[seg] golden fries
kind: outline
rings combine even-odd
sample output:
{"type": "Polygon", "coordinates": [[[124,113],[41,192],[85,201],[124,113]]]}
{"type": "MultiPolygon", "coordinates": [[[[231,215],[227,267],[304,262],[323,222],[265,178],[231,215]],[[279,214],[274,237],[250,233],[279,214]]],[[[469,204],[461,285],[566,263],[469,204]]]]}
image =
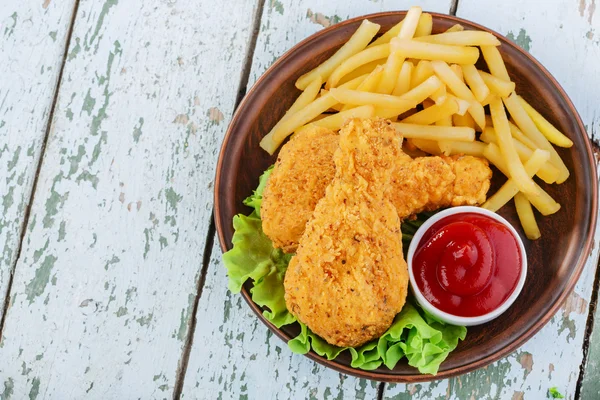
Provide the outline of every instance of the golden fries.
{"type": "Polygon", "coordinates": [[[414,39],[417,41],[436,44],[462,46],[499,46],[500,42],[493,34],[482,31],[460,31],[458,32],[448,32],[416,38],[414,39]]]}
{"type": "Polygon", "coordinates": [[[454,32],[459,32],[464,30],[464,28],[463,26],[459,24],[455,24],[450,28],[446,30],[447,33],[454,32]]]}
{"type": "Polygon", "coordinates": [[[423,82],[428,78],[434,75],[434,71],[431,65],[430,61],[425,60],[421,60],[415,67],[412,74],[411,79],[411,89],[419,85],[423,82]]]}
{"type": "MultiPolygon", "coordinates": [[[[491,211],[496,211],[510,201],[519,191],[517,183],[512,177],[499,190],[481,206],[491,211]]],[[[543,150],[538,149],[533,154],[531,158],[526,162],[524,170],[525,170],[528,177],[533,176],[549,158],[549,153],[543,150]]]]}
{"type": "Polygon", "coordinates": [[[531,240],[536,240],[541,237],[541,233],[538,226],[532,209],[531,204],[527,199],[522,193],[517,193],[514,198],[515,206],[518,216],[522,226],[527,238],[531,240]]]}
{"type": "Polygon", "coordinates": [[[481,46],[481,52],[492,75],[497,77],[506,81],[511,81],[507,71],[501,55],[497,47],[493,46],[481,46]]]}
{"type": "MultiPolygon", "coordinates": [[[[536,209],[543,215],[550,215],[556,212],[560,209],[560,205],[538,185],[535,183],[536,191],[536,195],[529,195],[525,194],[527,198],[536,209]]],[[[504,174],[508,177],[508,169],[502,157],[499,147],[492,143],[487,146],[484,151],[484,156],[504,174]]],[[[510,201],[511,196],[509,195],[502,204],[506,204],[506,202],[510,201]]]]}
{"type": "Polygon", "coordinates": [[[570,174],[568,169],[556,151],[541,132],[537,128],[519,101],[515,92],[514,92],[508,97],[503,99],[505,105],[517,125],[524,134],[540,148],[549,151],[551,155],[551,163],[558,168],[561,173],[556,183],[561,183],[565,181],[570,174]]]}
{"type": "Polygon", "coordinates": [[[441,151],[439,147],[438,142],[432,140],[420,139],[409,139],[410,143],[414,144],[418,149],[427,153],[435,155],[441,155],[441,151]]]}
{"type": "Polygon", "coordinates": [[[418,25],[414,34],[414,37],[421,37],[431,35],[432,30],[433,26],[433,18],[431,14],[426,13],[422,13],[420,16],[418,25]]]}
{"type": "Polygon", "coordinates": [[[404,94],[408,92],[411,88],[411,79],[414,67],[414,65],[409,61],[405,61],[403,64],[397,79],[395,85],[394,89],[392,93],[395,96],[399,96],[404,94]]]}
{"type": "Polygon", "coordinates": [[[485,83],[474,65],[463,65],[461,66],[464,78],[466,82],[469,86],[474,96],[479,103],[483,102],[490,93],[490,90],[485,83]]]}
{"type": "Polygon", "coordinates": [[[373,105],[380,108],[395,109],[403,110],[396,115],[415,107],[428,97],[442,85],[441,81],[433,75],[420,85],[401,96],[397,96],[363,92],[355,90],[351,90],[340,88],[331,89],[330,93],[341,103],[345,104],[364,105],[373,105]]]}
{"type": "Polygon", "coordinates": [[[373,117],[376,108],[371,105],[364,105],[347,110],[334,114],[325,117],[317,121],[314,121],[310,124],[326,128],[333,130],[339,130],[343,124],[347,119],[354,118],[369,118],[373,117]]]}
{"type": "Polygon", "coordinates": [[[401,121],[400,122],[423,125],[429,125],[446,118],[450,117],[458,111],[459,105],[453,98],[447,98],[445,102],[439,105],[436,104],[417,113],[401,121]]]}
{"type": "Polygon", "coordinates": [[[510,95],[514,91],[515,87],[515,82],[507,81],[492,75],[486,72],[482,71],[477,71],[485,84],[489,89],[492,93],[500,97],[506,97],[510,95]]]}
{"type": "Polygon", "coordinates": [[[393,123],[394,127],[404,138],[434,140],[450,140],[472,142],[475,138],[475,132],[473,129],[466,127],[426,126],[414,124],[400,123],[393,123]]]}
{"type": "Polygon", "coordinates": [[[332,72],[346,59],[364,49],[378,32],[381,27],[365,19],[357,30],[352,36],[334,55],[314,69],[300,77],[295,84],[298,89],[303,90],[320,75],[322,79],[327,80],[332,72]]]}
{"type": "MultiPolygon", "coordinates": [[[[550,184],[556,182],[557,177],[559,176],[559,172],[557,168],[553,166],[550,162],[546,162],[537,172],[537,176],[545,182],[550,184]]],[[[518,155],[522,162],[527,161],[533,153],[533,150],[525,145],[521,142],[513,137],[512,139],[518,155]]],[[[480,136],[480,140],[486,143],[497,143],[497,138],[494,129],[491,127],[487,127],[480,136]]]]}
{"type": "Polygon", "coordinates": [[[548,184],[565,182],[570,173],[553,145],[568,148],[574,143],[515,92],[516,84],[511,80],[499,49],[502,42],[491,33],[464,29],[459,23],[442,33],[432,34],[433,16],[422,11],[420,7],[411,7],[404,19],[374,40],[380,26],[365,20],[347,42],[328,59],[298,79],[295,86],[303,91],[286,113],[260,142],[261,147],[272,155],[289,135],[316,126],[338,131],[348,118],[388,118],[398,133],[405,137],[405,151],[413,157],[431,155],[465,155],[485,158],[509,179],[483,206],[495,211],[513,199],[520,220],[527,237],[533,240],[541,236],[531,207],[536,208],[543,216],[558,212],[560,205],[532,179],[538,178],[548,184]],[[479,70],[476,66],[480,52],[490,72],[479,70]],[[485,114],[488,105],[492,116],[485,114]]]}
{"type": "Polygon", "coordinates": [[[393,51],[401,51],[405,57],[422,59],[427,60],[438,60],[445,61],[449,63],[466,64],[475,64],[479,56],[479,49],[471,47],[444,45],[420,42],[413,40],[393,38],[390,43],[393,51]]]}
{"type": "Polygon", "coordinates": [[[542,134],[552,143],[560,147],[569,148],[573,146],[573,142],[557,129],[549,122],[520,96],[517,96],[520,103],[542,134]]]}
{"type": "Polygon", "coordinates": [[[460,154],[478,157],[484,157],[483,153],[486,147],[484,143],[474,141],[470,142],[458,141],[443,140],[438,142],[438,145],[442,153],[447,156],[458,155],[460,154]]]}
{"type": "Polygon", "coordinates": [[[347,74],[361,66],[370,62],[383,58],[388,57],[390,53],[390,44],[384,44],[367,49],[355,54],[344,61],[333,71],[327,80],[325,88],[329,89],[337,86],[340,80],[347,74]]]}
{"type": "Polygon", "coordinates": [[[513,179],[519,190],[527,194],[533,194],[536,192],[534,183],[530,176],[528,176],[518,155],[511,139],[510,130],[507,117],[502,103],[500,99],[496,98],[490,104],[490,108],[493,124],[495,129],[502,155],[508,167],[510,173],[509,176],[513,179]]]}

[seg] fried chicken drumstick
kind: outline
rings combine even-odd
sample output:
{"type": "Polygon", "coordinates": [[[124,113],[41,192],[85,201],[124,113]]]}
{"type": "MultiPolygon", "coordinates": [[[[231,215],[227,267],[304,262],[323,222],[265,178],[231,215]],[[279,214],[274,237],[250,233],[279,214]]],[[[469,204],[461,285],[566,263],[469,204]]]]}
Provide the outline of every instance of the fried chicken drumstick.
{"type": "MultiPolygon", "coordinates": [[[[333,154],[338,146],[340,136],[331,130],[317,127],[297,133],[281,150],[273,171],[267,183],[263,196],[261,211],[264,232],[272,240],[275,247],[280,248],[289,253],[295,252],[300,238],[318,202],[325,194],[325,190],[334,177],[335,169],[333,154]]],[[[390,185],[391,199],[395,206],[401,221],[423,211],[432,211],[443,207],[465,205],[478,205],[485,202],[492,173],[486,160],[469,156],[437,157],[423,157],[412,160],[409,156],[400,151],[394,162],[396,166],[393,170],[390,185]]]]}
{"type": "Polygon", "coordinates": [[[353,119],[342,128],[339,137],[339,146],[334,155],[335,174],[323,197],[319,200],[300,240],[296,255],[292,259],[287,270],[284,283],[287,308],[314,332],[330,343],[339,346],[358,346],[384,333],[405,303],[408,284],[408,269],[403,257],[400,224],[396,209],[390,199],[389,189],[394,169],[401,154],[401,139],[385,120],[365,120],[353,119]]]}

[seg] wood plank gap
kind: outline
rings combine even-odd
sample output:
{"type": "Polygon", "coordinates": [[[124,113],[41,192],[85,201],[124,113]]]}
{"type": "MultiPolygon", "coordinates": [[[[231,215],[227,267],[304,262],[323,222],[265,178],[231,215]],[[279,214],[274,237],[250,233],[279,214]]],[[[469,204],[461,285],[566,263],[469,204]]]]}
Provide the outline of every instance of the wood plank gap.
{"type": "Polygon", "coordinates": [[[205,246],[203,254],[202,265],[199,280],[198,278],[196,295],[187,332],[188,333],[181,358],[176,375],[176,381],[173,394],[173,399],[179,399],[181,396],[186,373],[190,357],[197,320],[196,315],[206,279],[206,277],[210,263],[215,236],[215,226],[214,217],[211,218],[205,242],[205,246]]]}
{"type": "MultiPolygon", "coordinates": [[[[582,347],[583,357],[580,366],[580,370],[575,392],[574,399],[576,400],[580,399],[582,385],[585,374],[585,370],[588,359],[590,341],[594,325],[596,312],[598,304],[598,298],[600,287],[600,258],[596,268],[592,294],[588,311],[588,314],[582,347]]],[[[598,149],[598,145],[594,144],[593,147],[596,154],[600,149],[598,149]]]]}
{"type": "Polygon", "coordinates": [[[459,0],[453,0],[450,6],[449,14],[455,16],[457,11],[459,0]]]}
{"type": "Polygon", "coordinates": [[[263,15],[265,0],[257,0],[257,8],[254,17],[252,34],[251,33],[242,71],[235,104],[234,111],[236,110],[246,93],[253,60],[258,37],[260,30],[260,25],[263,15]]]}
{"type": "MultiPolygon", "coordinates": [[[[182,391],[193,344],[193,339],[197,320],[196,316],[211,258],[215,235],[214,215],[210,222],[204,249],[202,267],[199,280],[198,279],[196,296],[194,302],[191,319],[188,329],[188,333],[181,358],[176,375],[176,381],[172,399],[180,399],[182,391]]],[[[253,21],[253,28],[250,36],[245,59],[241,74],[234,109],[234,113],[238,107],[246,93],[257,41],[260,30],[260,25],[263,14],[265,0],[258,0],[256,10],[253,21]]]]}
{"type": "Polygon", "coordinates": [[[377,400],[383,400],[384,395],[385,391],[385,382],[380,382],[379,386],[378,384],[377,400]]]}
{"type": "Polygon", "coordinates": [[[8,284],[5,297],[3,303],[3,312],[0,321],[0,343],[2,343],[4,327],[8,312],[10,302],[12,287],[16,266],[20,257],[25,235],[27,231],[32,204],[33,204],[39,177],[44,159],[45,151],[52,125],[55,110],[57,103],[64,70],[66,63],[75,22],[77,15],[80,0],[75,0],[69,26],[67,31],[66,40],[59,72],[55,86],[53,99],[51,105],[46,128],[42,141],[40,153],[33,180],[29,201],[25,209],[23,221],[20,231],[20,238],[13,264],[10,269],[8,284]]]}

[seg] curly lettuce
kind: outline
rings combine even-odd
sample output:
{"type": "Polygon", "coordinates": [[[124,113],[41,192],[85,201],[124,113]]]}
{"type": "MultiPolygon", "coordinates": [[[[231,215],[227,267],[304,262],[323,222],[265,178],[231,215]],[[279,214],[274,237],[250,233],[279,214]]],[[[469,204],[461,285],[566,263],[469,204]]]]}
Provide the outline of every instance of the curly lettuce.
{"type": "MultiPolygon", "coordinates": [[[[435,319],[415,304],[409,299],[390,327],[381,337],[358,348],[345,348],[331,345],[314,333],[304,324],[298,321],[286,308],[283,282],[288,264],[292,256],[274,248],[269,238],[263,233],[260,212],[263,190],[272,171],[272,166],[260,177],[258,187],[251,196],[244,200],[244,204],[252,208],[252,213],[247,216],[241,214],[234,217],[233,224],[235,231],[232,239],[233,248],[224,254],[223,258],[229,279],[228,286],[231,293],[239,293],[244,283],[251,278],[254,284],[250,292],[253,301],[264,309],[263,316],[278,328],[295,322],[299,323],[301,330],[299,335],[288,342],[288,346],[294,353],[305,354],[312,350],[319,355],[333,361],[342,351],[349,351],[352,357],[351,366],[365,370],[373,370],[383,365],[392,370],[400,360],[406,357],[409,364],[424,374],[436,374],[441,364],[466,335],[466,327],[449,325],[435,319]]],[[[407,249],[411,239],[418,228],[431,214],[422,214],[415,220],[404,223],[402,227],[404,248],[407,249]]]]}

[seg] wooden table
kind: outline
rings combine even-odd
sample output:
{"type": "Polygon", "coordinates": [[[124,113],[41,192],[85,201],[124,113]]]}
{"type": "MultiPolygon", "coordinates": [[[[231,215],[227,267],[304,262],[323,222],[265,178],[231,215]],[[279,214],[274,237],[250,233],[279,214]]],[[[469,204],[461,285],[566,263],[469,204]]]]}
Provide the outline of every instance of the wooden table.
{"type": "Polygon", "coordinates": [[[510,37],[540,60],[562,84],[580,112],[591,139],[597,144],[600,131],[600,19],[595,0],[514,0],[494,1],[472,0],[360,0],[323,2],[315,0],[231,0],[222,2],[182,0],[4,0],[0,12],[0,399],[160,398],[244,399],[407,399],[456,398],[545,399],[548,388],[555,386],[568,398],[600,399],[600,313],[596,311],[598,283],[597,266],[600,234],[596,234],[596,246],[573,293],[553,320],[523,347],[505,359],[461,377],[424,384],[382,384],[339,374],[293,353],[252,314],[240,296],[226,291],[226,277],[211,221],[214,169],[220,145],[233,111],[248,88],[285,51],[305,37],[329,25],[356,15],[420,5],[426,10],[449,13],[481,23],[510,37]]]}

